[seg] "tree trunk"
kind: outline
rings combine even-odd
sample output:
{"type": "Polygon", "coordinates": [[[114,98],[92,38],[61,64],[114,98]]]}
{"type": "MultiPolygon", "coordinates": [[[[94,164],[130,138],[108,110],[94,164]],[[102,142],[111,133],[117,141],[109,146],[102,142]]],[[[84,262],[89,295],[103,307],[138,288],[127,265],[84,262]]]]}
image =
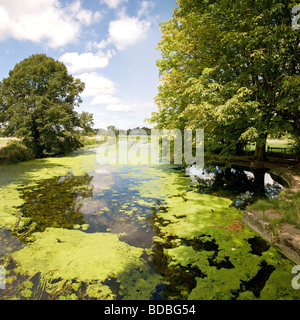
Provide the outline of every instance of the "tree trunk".
{"type": "Polygon", "coordinates": [[[265,191],[266,193],[265,186],[265,170],[261,169],[263,170],[254,170],[252,171],[254,175],[254,183],[255,187],[254,194],[255,197],[262,198],[266,196],[265,191]]]}
{"type": "Polygon", "coordinates": [[[43,152],[43,148],[40,144],[40,132],[37,127],[37,123],[36,123],[35,119],[33,119],[32,130],[32,139],[33,137],[32,146],[32,150],[31,150],[34,154],[36,158],[41,158],[44,156],[43,152]]]}
{"type": "Polygon", "coordinates": [[[266,143],[256,143],[255,153],[254,156],[254,160],[261,161],[265,161],[267,159],[266,156],[266,143]]]}

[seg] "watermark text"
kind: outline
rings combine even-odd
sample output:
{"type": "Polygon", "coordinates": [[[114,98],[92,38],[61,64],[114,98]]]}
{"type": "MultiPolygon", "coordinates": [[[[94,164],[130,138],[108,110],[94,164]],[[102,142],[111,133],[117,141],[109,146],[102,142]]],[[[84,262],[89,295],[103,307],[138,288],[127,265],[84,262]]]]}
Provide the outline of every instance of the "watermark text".
{"type": "Polygon", "coordinates": [[[183,164],[183,160],[186,165],[194,164],[203,167],[204,163],[204,130],[200,129],[193,130],[189,129],[185,129],[182,131],[178,129],[169,130],[165,129],[151,129],[151,135],[147,135],[146,131],[139,129],[126,134],[118,134],[112,130],[107,130],[98,134],[97,139],[101,144],[97,151],[97,160],[99,164],[120,165],[151,165],[168,164],[172,163],[178,165],[183,164]]]}
{"type": "Polygon", "coordinates": [[[4,267],[0,265],[0,289],[6,289],[6,272],[4,267]]]}
{"type": "Polygon", "coordinates": [[[295,265],[292,269],[292,273],[294,274],[298,274],[294,277],[293,277],[292,281],[292,285],[293,289],[298,290],[300,289],[300,265],[295,265]]]}

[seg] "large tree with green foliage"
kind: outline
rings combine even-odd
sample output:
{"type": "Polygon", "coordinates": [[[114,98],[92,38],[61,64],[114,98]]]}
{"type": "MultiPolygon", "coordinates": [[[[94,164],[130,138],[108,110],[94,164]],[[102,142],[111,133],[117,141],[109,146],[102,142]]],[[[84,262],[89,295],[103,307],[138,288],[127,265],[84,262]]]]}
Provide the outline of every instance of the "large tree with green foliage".
{"type": "Polygon", "coordinates": [[[80,145],[75,133],[81,128],[86,132],[91,128],[92,122],[92,117],[87,112],[79,114],[73,109],[81,103],[80,93],[84,90],[84,83],[68,74],[66,66],[61,62],[55,60],[43,54],[35,54],[15,65],[14,69],[9,72],[9,77],[5,78],[0,85],[0,122],[6,135],[15,136],[22,139],[25,145],[30,148],[36,157],[42,157],[46,155],[65,153],[75,149],[80,145]]]}
{"type": "Polygon", "coordinates": [[[160,73],[159,91],[156,100],[159,110],[152,115],[151,122],[156,123],[158,128],[205,128],[205,146],[207,151],[219,149],[224,156],[232,155],[242,149],[244,145],[250,142],[256,142],[255,159],[260,160],[265,159],[265,146],[267,135],[272,132],[287,131],[300,136],[299,128],[300,110],[299,106],[300,62],[299,31],[292,28],[292,8],[297,2],[293,0],[209,0],[205,1],[193,0],[178,0],[179,8],[175,9],[171,20],[161,25],[163,35],[158,48],[163,56],[157,63],[160,73]]]}

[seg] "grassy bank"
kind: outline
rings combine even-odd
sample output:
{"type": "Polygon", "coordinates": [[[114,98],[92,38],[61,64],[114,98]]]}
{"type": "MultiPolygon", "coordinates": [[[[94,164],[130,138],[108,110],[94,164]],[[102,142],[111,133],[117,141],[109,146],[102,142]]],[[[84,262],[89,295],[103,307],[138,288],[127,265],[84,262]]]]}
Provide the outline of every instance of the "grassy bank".
{"type": "MultiPolygon", "coordinates": [[[[25,147],[19,139],[15,138],[0,138],[0,165],[15,164],[19,162],[22,162],[34,159],[35,158],[33,154],[29,149],[25,147]]],[[[83,147],[98,144],[96,137],[81,137],[79,140],[83,147]]]]}
{"type": "MultiPolygon", "coordinates": [[[[277,154],[278,153],[283,153],[290,154],[295,152],[294,147],[295,141],[287,137],[285,137],[281,139],[270,139],[272,138],[267,139],[266,148],[266,152],[268,149],[268,147],[273,148],[279,148],[275,150],[277,154]]],[[[249,144],[246,149],[246,151],[251,152],[253,152],[255,149],[255,144],[249,144]]]]}
{"type": "Polygon", "coordinates": [[[279,214],[281,218],[277,218],[271,223],[275,224],[279,224],[285,222],[292,224],[296,226],[296,228],[300,228],[300,164],[288,167],[282,167],[281,172],[282,170],[281,176],[284,172],[283,178],[285,179],[289,178],[290,189],[282,190],[278,198],[270,199],[263,199],[259,200],[250,206],[248,210],[259,210],[265,213],[270,212],[275,212],[279,214]]]}
{"type": "Polygon", "coordinates": [[[82,137],[81,139],[80,137],[80,142],[83,146],[87,146],[99,144],[99,143],[96,138],[97,137],[82,137]]]}
{"type": "Polygon", "coordinates": [[[300,191],[294,193],[289,190],[285,190],[281,192],[280,197],[273,199],[263,199],[259,200],[255,203],[249,207],[249,210],[260,210],[264,212],[267,211],[274,211],[280,214],[281,218],[273,220],[273,223],[278,223],[287,222],[294,225],[300,229],[300,191]]]}

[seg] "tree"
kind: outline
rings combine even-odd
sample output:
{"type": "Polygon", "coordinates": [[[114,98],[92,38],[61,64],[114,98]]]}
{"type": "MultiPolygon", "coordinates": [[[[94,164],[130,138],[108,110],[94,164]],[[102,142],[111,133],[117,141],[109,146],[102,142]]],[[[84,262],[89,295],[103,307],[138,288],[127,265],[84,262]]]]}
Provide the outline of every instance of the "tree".
{"type": "Polygon", "coordinates": [[[6,135],[15,136],[22,139],[23,143],[33,152],[36,157],[43,157],[47,155],[66,153],[79,147],[80,143],[76,137],[75,133],[80,127],[87,131],[92,123],[91,116],[86,113],[80,115],[74,110],[82,101],[79,94],[84,90],[84,83],[68,74],[66,66],[62,63],[44,54],[35,54],[15,65],[14,69],[9,72],[9,76],[0,83],[0,121],[6,135]]]}
{"type": "Polygon", "coordinates": [[[117,138],[119,135],[119,131],[114,125],[110,125],[108,126],[107,127],[107,132],[108,130],[109,134],[112,134],[112,131],[117,138]]]}
{"type": "Polygon", "coordinates": [[[80,128],[82,128],[84,134],[87,135],[94,135],[94,130],[92,127],[94,124],[93,119],[93,115],[87,112],[82,112],[80,115],[79,122],[80,120],[80,128]]]}
{"type": "Polygon", "coordinates": [[[163,34],[159,47],[163,56],[157,63],[160,73],[159,91],[156,100],[159,110],[151,117],[151,122],[162,128],[205,128],[205,146],[208,151],[220,149],[222,154],[227,157],[239,151],[249,142],[256,142],[255,160],[264,160],[266,139],[269,133],[283,129],[294,133],[299,126],[299,83],[300,75],[299,30],[292,29],[292,8],[297,1],[283,0],[239,0],[235,1],[219,0],[198,1],[194,0],[178,0],[179,8],[175,9],[171,20],[161,25],[163,34]]]}

